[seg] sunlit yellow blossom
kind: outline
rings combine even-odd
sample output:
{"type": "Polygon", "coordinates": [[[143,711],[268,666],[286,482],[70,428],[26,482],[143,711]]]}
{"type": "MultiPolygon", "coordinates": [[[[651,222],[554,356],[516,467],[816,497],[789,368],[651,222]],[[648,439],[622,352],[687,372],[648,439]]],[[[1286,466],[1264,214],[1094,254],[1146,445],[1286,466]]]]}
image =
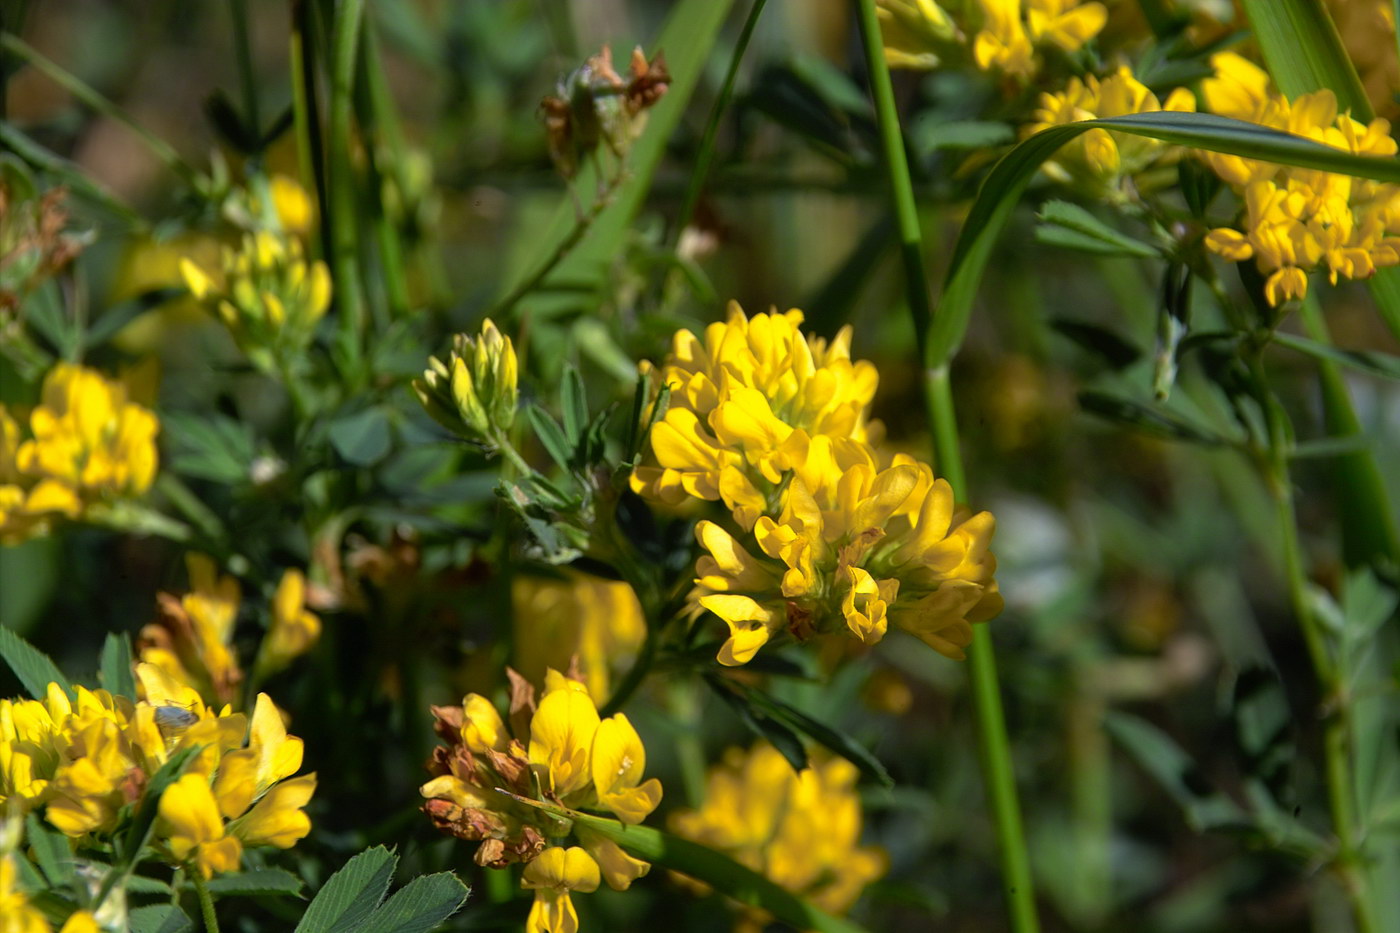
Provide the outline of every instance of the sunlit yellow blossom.
{"type": "Polygon", "coordinates": [[[878,0],[886,59],[892,67],[931,68],[959,54],[968,55],[980,70],[997,72],[1022,80],[1030,79],[1040,67],[1039,49],[1052,45],[1070,54],[1077,51],[1101,32],[1108,18],[1104,4],[1079,0],[982,0],[941,4],[932,0],[878,0]]]}
{"type": "MultiPolygon", "coordinates": [[[[1122,200],[1124,182],[1177,151],[1160,142],[1146,137],[1116,133],[1096,128],[1084,133],[1061,148],[1053,159],[1043,165],[1046,174],[1059,181],[1078,186],[1091,196],[1122,200]]],[[[1102,80],[1090,75],[1083,79],[1071,78],[1063,92],[1041,94],[1040,103],[1024,133],[1030,136],[1052,127],[1098,118],[1161,111],[1192,112],[1195,108],[1194,96],[1184,88],[1176,88],[1163,103],[1124,66],[1102,80]]]]}
{"type": "Polygon", "coordinates": [[[308,236],[315,218],[315,208],[313,200],[308,193],[297,181],[286,175],[273,174],[268,182],[270,194],[279,224],[284,231],[302,237],[308,236]]]}
{"type": "Polygon", "coordinates": [[[623,713],[600,720],[586,685],[551,669],[546,672],[544,696],[536,703],[533,689],[513,671],[511,723],[517,731],[512,737],[503,717],[488,700],[474,693],[464,698],[462,707],[434,707],[438,734],[451,744],[436,748],[429,768],[435,776],[420,788],[426,813],[440,830],[466,840],[481,841],[474,858],[478,865],[501,868],[516,862],[526,863],[526,886],[538,890],[530,929],[576,929],[577,920],[567,895],[570,890],[592,891],[602,878],[615,890],[624,890],[649,871],[650,865],[625,853],[615,842],[524,802],[539,799],[553,806],[610,810],[624,823],[638,824],[657,808],[663,792],[658,779],[644,779],[646,755],[641,739],[623,713]],[[583,848],[549,847],[547,838],[558,842],[573,831],[583,848]]]}
{"type": "Polygon", "coordinates": [[[501,334],[492,321],[487,318],[479,336],[474,338],[461,333],[454,338],[452,350],[445,361],[430,356],[429,365],[422,378],[413,382],[413,388],[428,413],[450,431],[492,446],[513,424],[518,398],[518,362],[511,337],[501,334]]]}
{"type": "Polygon", "coordinates": [[[305,608],[305,578],[301,571],[293,568],[284,572],[273,598],[271,626],[261,645],[257,665],[261,673],[268,674],[282,670],[294,659],[309,650],[319,637],[321,629],[320,618],[305,608]]]}
{"type": "MultiPolygon", "coordinates": [[[[1341,278],[1367,278],[1378,268],[1400,263],[1400,186],[1214,153],[1201,153],[1201,157],[1243,197],[1244,215],[1237,226],[1212,229],[1205,238],[1206,247],[1229,261],[1253,260],[1265,278],[1264,297],[1273,306],[1307,295],[1307,273],[1325,267],[1333,284],[1341,278]]],[[[1270,87],[1266,73],[1233,52],[1211,57],[1217,74],[1203,83],[1205,104],[1218,113],[1291,133],[1356,154],[1391,157],[1398,151],[1387,121],[1379,118],[1365,125],[1338,111],[1336,97],[1330,89],[1304,95],[1291,102],[1270,87]]]]}
{"type": "Polygon", "coordinates": [[[838,758],[817,759],[798,775],[776,749],[762,742],[747,752],[736,748],[727,750],[722,764],[709,770],[702,809],[676,811],[670,820],[672,831],[725,853],[791,891],[808,898],[826,910],[840,915],[849,909],[866,885],[886,872],[888,862],[882,850],[860,846],[862,815],[856,788],[857,771],[849,762],[838,758]]]}
{"type": "Polygon", "coordinates": [[[158,458],[155,439],[160,423],[151,411],[129,401],[126,386],[88,368],[68,363],[57,363],[44,379],[40,403],[27,416],[28,437],[22,429],[19,414],[0,403],[0,541],[13,541],[44,530],[54,517],[80,518],[87,511],[120,498],[139,496],[149,488],[156,473],[158,458]]]}
{"type": "Polygon", "coordinates": [[[999,613],[1002,603],[994,578],[995,560],[988,550],[995,523],[991,515],[955,507],[951,488],[925,465],[899,455],[888,469],[878,469],[870,452],[850,451],[819,437],[783,491],[778,515],[761,517],[752,529],[758,553],[748,550],[717,524],[700,522],[696,537],[709,554],[697,563],[699,603],[729,624],[730,636],[718,655],[722,664],[744,664],[777,633],[785,630],[799,638],[842,624],[866,645],[881,640],[890,620],[950,657],[960,658],[971,637],[970,625],[999,613]]]}
{"type": "Polygon", "coordinates": [[[511,591],[515,636],[513,643],[514,666],[530,681],[542,680],[547,668],[567,669],[576,657],[579,673],[596,703],[603,704],[609,697],[612,670],[627,669],[645,637],[646,625],[641,605],[629,584],[566,569],[559,578],[520,574],[512,579],[511,591]]]}
{"type": "Polygon", "coordinates": [[[522,887],[535,890],[535,900],[526,923],[527,933],[577,933],[578,919],[570,898],[571,891],[591,892],[597,889],[600,880],[598,864],[581,848],[573,847],[566,849],[556,846],[545,850],[541,855],[526,866],[522,879],[522,887]]]}
{"type": "Polygon", "coordinates": [[[245,235],[239,249],[225,248],[219,270],[209,270],[188,259],[181,261],[181,273],[190,292],[216,313],[251,361],[264,370],[275,373],[296,362],[296,357],[304,352],[330,303],[331,283],[327,266],[322,261],[306,261],[300,241],[265,230],[245,235]]]}
{"type": "Polygon", "coordinates": [[[831,342],[801,333],[802,312],[747,315],[731,301],[726,321],[706,327],[703,340],[686,329],[677,333],[666,361],[652,372],[655,383],[672,387],[668,410],[651,430],[649,458],[633,472],[632,489],[659,502],[676,505],[691,497],[725,501],[745,527],[751,526],[765,507],[766,497],[788,471],[804,461],[810,439],[821,436],[859,442],[869,439],[868,408],[879,380],[872,364],[850,359],[851,327],[843,327],[831,342]]]}
{"type": "Polygon", "coordinates": [[[198,773],[186,773],[166,789],[159,802],[158,813],[162,824],[158,831],[167,841],[172,857],[177,864],[193,863],[206,879],[215,873],[236,870],[241,857],[242,845],[235,837],[226,836],[223,820],[206,778],[198,773]]]}

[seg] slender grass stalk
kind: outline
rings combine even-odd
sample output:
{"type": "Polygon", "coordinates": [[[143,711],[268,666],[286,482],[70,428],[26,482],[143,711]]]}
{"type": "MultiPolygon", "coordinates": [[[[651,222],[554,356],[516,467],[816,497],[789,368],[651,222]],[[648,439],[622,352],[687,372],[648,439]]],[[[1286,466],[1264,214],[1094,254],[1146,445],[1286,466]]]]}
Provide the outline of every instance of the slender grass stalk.
{"type": "Polygon", "coordinates": [[[359,267],[358,222],[351,157],[354,78],[365,0],[344,0],[336,6],[332,25],[328,176],[329,216],[334,299],[339,313],[339,348],[352,383],[358,384],[363,378],[362,365],[365,318],[359,267]]]}
{"type": "Polygon", "coordinates": [[[0,37],[0,48],[23,60],[62,87],[80,101],[110,119],[126,127],[146,146],[148,150],[191,187],[200,188],[201,176],[170,145],[136,122],[128,113],[89,85],[11,33],[2,33],[0,37]]]}
{"type": "MultiPolygon", "coordinates": [[[[969,654],[972,689],[985,782],[998,834],[1004,889],[1014,933],[1035,933],[1039,928],[1028,854],[1013,773],[1010,747],[1001,700],[992,641],[986,626],[976,625],[969,654]]],[[[919,358],[923,362],[933,311],[929,297],[919,221],[889,72],[885,61],[874,0],[857,0],[858,16],[901,241],[909,305],[914,321],[919,358]]],[[[924,372],[925,402],[933,434],[937,469],[949,482],[958,498],[966,498],[966,485],[947,364],[924,372]]]]}
{"type": "Polygon", "coordinates": [[[717,136],[722,117],[728,108],[731,99],[738,70],[748,45],[767,0],[754,0],[738,38],[718,96],[709,116],[696,157],[682,206],[675,220],[672,232],[672,243],[676,244],[691,220],[713,161],[717,136]]]}
{"type": "Polygon", "coordinates": [[[262,132],[256,84],[256,77],[253,66],[248,25],[247,0],[229,0],[230,11],[233,24],[235,52],[239,71],[245,122],[256,138],[261,139],[262,132]]]}
{"type": "Polygon", "coordinates": [[[318,236],[313,243],[313,258],[324,258],[332,255],[329,227],[327,221],[328,189],[315,82],[315,50],[312,34],[312,12],[309,0],[294,0],[291,13],[290,59],[292,86],[292,100],[299,164],[303,187],[314,194],[319,219],[318,236]]]}

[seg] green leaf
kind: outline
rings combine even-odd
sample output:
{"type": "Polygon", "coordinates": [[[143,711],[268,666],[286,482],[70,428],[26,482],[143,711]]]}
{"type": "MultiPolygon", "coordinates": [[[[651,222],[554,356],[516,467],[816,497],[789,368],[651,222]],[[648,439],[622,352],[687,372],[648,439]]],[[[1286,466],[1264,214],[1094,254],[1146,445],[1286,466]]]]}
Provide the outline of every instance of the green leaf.
{"type": "Polygon", "coordinates": [[[1114,370],[1126,369],[1143,356],[1142,350],[1108,328],[1087,322],[1055,317],[1049,323],[1053,330],[1087,350],[1099,356],[1114,370]]]}
{"type": "Polygon", "coordinates": [[[223,875],[214,878],[207,882],[207,888],[213,894],[226,897],[231,896],[280,895],[301,896],[303,884],[302,880],[284,869],[270,868],[223,875]]]}
{"type": "Polygon", "coordinates": [[[546,451],[561,469],[568,471],[571,467],[573,448],[563,430],[550,414],[538,405],[533,403],[527,409],[527,415],[538,439],[546,451]]]}
{"type": "Polygon", "coordinates": [[[1375,351],[1357,351],[1340,349],[1323,343],[1280,331],[1274,333],[1274,339],[1278,344],[1319,359],[1328,360],[1361,372],[1390,379],[1400,379],[1400,357],[1391,354],[1375,351]]]}
{"type": "Polygon", "coordinates": [[[203,747],[196,745],[177,751],[160,767],[147,784],[129,827],[117,846],[120,865],[129,868],[137,862],[154,826],[160,798],[168,787],[177,780],[203,747]]]}
{"type": "Polygon", "coordinates": [[[144,292],[109,308],[88,327],[82,338],[83,345],[87,350],[100,346],[133,320],[148,311],[153,310],[187,293],[185,287],[156,289],[144,292]]]}
{"type": "Polygon", "coordinates": [[[102,687],[114,695],[135,698],[136,692],[133,672],[133,658],[129,640],[126,635],[113,632],[107,635],[101,655],[99,678],[102,687]]]}
{"type": "Polygon", "coordinates": [[[937,151],[947,149],[956,150],[989,149],[1012,143],[1015,139],[1015,128],[1009,124],[1000,122],[971,120],[939,120],[936,115],[930,114],[914,120],[909,131],[913,150],[918,154],[925,157],[937,151]]]}
{"type": "Polygon", "coordinates": [[[1207,428],[1189,423],[1179,416],[1149,405],[1096,390],[1083,390],[1078,395],[1079,404],[1085,410],[1108,420],[1131,427],[1154,436],[1212,446],[1228,445],[1230,441],[1207,428]]]}
{"type": "Polygon", "coordinates": [[[171,447],[171,469],[180,475],[210,480],[225,484],[235,484],[247,481],[256,452],[253,431],[248,425],[223,415],[208,413],[170,412],[161,414],[162,437],[171,447]]]}
{"type": "Polygon", "coordinates": [[[313,900],[295,929],[295,933],[351,933],[362,926],[379,905],[388,889],[398,857],[382,846],[377,846],[357,854],[329,878],[313,900]]]}
{"type": "Polygon", "coordinates": [[[791,728],[757,708],[724,678],[711,675],[705,677],[706,682],[719,697],[727,703],[754,734],[767,741],[779,751],[795,771],[800,772],[806,769],[809,763],[805,748],[799,736],[791,728]]]}
{"type": "Polygon", "coordinates": [[[952,358],[966,331],[981,278],[991,257],[993,246],[1008,222],[1019,199],[1041,164],[1067,143],[1088,130],[1100,127],[1171,143],[1246,157],[1400,184],[1400,160],[1357,156],[1296,136],[1257,125],[1209,114],[1158,112],[1099,119],[1052,127],[1023,141],[999,161],[987,177],[963,225],[925,347],[925,365],[936,370],[952,358]]]}
{"type": "Polygon", "coordinates": [[[194,925],[190,918],[178,907],[172,904],[161,904],[131,909],[128,920],[130,933],[185,933],[194,929],[194,925]]]}
{"type": "Polygon", "coordinates": [[[735,681],[723,681],[724,685],[742,695],[744,699],[770,717],[811,738],[829,750],[857,767],[865,778],[888,788],[893,787],[894,781],[886,769],[876,756],[849,736],[822,723],[761,691],[735,681]]]}
{"type": "Polygon", "coordinates": [[[444,872],[415,878],[392,896],[359,928],[358,933],[426,933],[441,923],[462,907],[469,894],[469,888],[452,873],[444,872]]]}
{"type": "Polygon", "coordinates": [[[1248,813],[1205,781],[1197,766],[1173,740],[1155,726],[1137,717],[1111,711],[1104,720],[1108,731],[1181,807],[1190,825],[1198,831],[1250,826],[1248,813]]]}
{"type": "Polygon", "coordinates": [[[1157,249],[1109,226],[1082,207],[1060,200],[1051,200],[1042,205],[1038,218],[1046,225],[1036,229],[1037,241],[1102,254],[1146,258],[1157,258],[1162,254],[1157,249]]]}
{"type": "Polygon", "coordinates": [[[129,894],[152,895],[159,895],[169,899],[174,893],[172,887],[164,881],[139,875],[132,875],[126,879],[124,886],[129,894]]]}
{"type": "Polygon", "coordinates": [[[392,445],[388,417],[382,408],[372,407],[330,421],[327,427],[328,438],[341,457],[354,466],[370,466],[382,459],[390,450],[392,445]]]}
{"type": "Polygon", "coordinates": [[[584,426],[588,424],[588,415],[586,391],[577,368],[571,364],[567,364],[564,371],[561,389],[561,402],[564,433],[571,449],[577,451],[579,446],[584,426]]]}
{"type": "Polygon", "coordinates": [[[50,658],[16,633],[0,624],[0,657],[6,662],[33,699],[43,700],[47,694],[47,688],[50,683],[58,683],[71,700],[77,698],[70,681],[50,658]]]}
{"type": "Polygon", "coordinates": [[[68,887],[73,881],[75,876],[73,852],[65,835],[48,827],[35,813],[30,812],[25,819],[25,838],[36,861],[51,887],[58,888],[68,887]]]}
{"type": "Polygon", "coordinates": [[[552,812],[558,812],[591,831],[613,841],[632,855],[702,881],[738,901],[763,908],[782,921],[799,929],[827,933],[860,933],[861,928],[851,921],[828,914],[804,899],[708,847],[641,825],[625,825],[615,820],[547,807],[552,812]]]}

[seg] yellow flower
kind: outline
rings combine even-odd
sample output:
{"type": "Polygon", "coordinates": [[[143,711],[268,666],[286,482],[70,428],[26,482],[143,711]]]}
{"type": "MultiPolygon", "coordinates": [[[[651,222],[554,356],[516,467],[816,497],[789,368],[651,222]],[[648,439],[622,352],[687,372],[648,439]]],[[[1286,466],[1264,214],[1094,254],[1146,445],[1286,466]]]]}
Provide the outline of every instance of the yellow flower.
{"type": "Polygon", "coordinates": [[[284,231],[304,238],[310,233],[315,217],[315,205],[308,193],[297,181],[286,175],[274,173],[269,180],[269,190],[279,224],[284,231]]]}
{"type": "Polygon", "coordinates": [[[206,879],[215,873],[236,870],[241,858],[242,846],[237,838],[225,835],[224,823],[208,781],[204,776],[196,773],[186,773],[169,786],[162,795],[158,807],[158,814],[161,821],[158,833],[166,839],[175,863],[182,864],[192,862],[206,879]]]}
{"type": "Polygon", "coordinates": [[[614,812],[623,823],[639,824],[660,804],[662,789],[659,780],[652,778],[643,783],[641,779],[645,769],[645,750],[637,733],[624,714],[618,713],[599,723],[593,739],[590,764],[592,781],[601,806],[614,812]]]}
{"type": "Polygon", "coordinates": [[[720,764],[708,772],[702,809],[676,811],[669,820],[673,832],[725,853],[792,892],[808,898],[827,911],[840,914],[848,910],[866,886],[887,871],[887,859],[880,849],[859,847],[862,820],[854,766],[840,758],[815,759],[809,768],[797,774],[775,748],[761,742],[747,752],[731,747],[720,764]]]}
{"type": "Polygon", "coordinates": [[[971,638],[971,623],[987,620],[1001,610],[1001,599],[994,580],[995,560],[987,550],[996,524],[991,515],[956,508],[949,484],[934,478],[931,468],[900,454],[889,468],[878,470],[869,451],[853,451],[819,438],[782,492],[779,515],[761,517],[752,529],[760,556],[748,550],[717,524],[700,522],[696,536],[709,553],[696,563],[699,603],[729,624],[730,634],[718,657],[726,666],[746,663],[766,642],[785,629],[800,639],[842,623],[866,645],[882,639],[890,619],[945,655],[960,659],[971,638]]]}
{"type": "Polygon", "coordinates": [[[602,704],[610,697],[611,670],[628,667],[645,637],[646,625],[641,606],[632,588],[625,582],[604,579],[565,568],[560,578],[518,574],[512,581],[511,592],[515,637],[513,641],[514,665],[528,681],[542,680],[547,668],[568,669],[576,657],[579,672],[595,702],[602,704]]]}
{"type": "Polygon", "coordinates": [[[58,362],[44,379],[40,404],[28,415],[29,438],[23,438],[19,422],[4,405],[0,405],[0,540],[13,541],[45,530],[54,514],[76,519],[89,509],[113,499],[140,496],[154,480],[158,459],[155,439],[160,423],[150,410],[129,401],[126,386],[86,367],[58,362]]]}
{"type": "Polygon", "coordinates": [[[1368,97],[1377,112],[1392,119],[1400,113],[1396,105],[1396,95],[1400,90],[1400,60],[1396,54],[1396,32],[1395,11],[1392,0],[1326,0],[1347,52],[1361,79],[1368,97]]]}
{"type": "Polygon", "coordinates": [[[414,380],[413,387],[428,413],[447,429],[493,447],[513,423],[518,400],[518,362],[511,338],[501,334],[490,319],[485,319],[480,336],[473,338],[460,333],[454,340],[452,351],[445,361],[430,356],[429,366],[421,379],[414,380]]]}
{"type": "MultiPolygon", "coordinates": [[[[1058,181],[1079,186],[1092,196],[1122,200],[1124,182],[1174,154],[1175,150],[1156,140],[1096,128],[1084,133],[1061,148],[1054,159],[1044,164],[1046,174],[1058,181]]],[[[1124,66],[1102,80],[1090,75],[1083,79],[1071,78],[1063,92],[1042,94],[1032,122],[1024,129],[1024,135],[1030,136],[1052,127],[1099,118],[1160,111],[1189,112],[1196,110],[1194,96],[1184,88],[1175,89],[1163,103],[1124,66]]]]}
{"type": "Polygon", "coordinates": [[[234,623],[241,603],[240,586],[233,576],[220,575],[212,560],[204,555],[192,553],[185,556],[191,591],[178,599],[165,593],[158,594],[159,621],[143,627],[138,642],[138,659],[161,667],[173,679],[197,690],[205,701],[227,703],[234,699],[243,674],[231,644],[234,623]]]}
{"type": "Polygon", "coordinates": [[[933,0],[878,0],[877,8],[886,61],[891,68],[931,69],[939,64],[949,45],[960,40],[961,36],[957,26],[947,12],[933,0]]]}
{"type": "Polygon", "coordinates": [[[288,569],[283,574],[273,598],[271,626],[260,647],[257,665],[263,676],[282,670],[294,659],[309,650],[319,637],[322,624],[318,616],[305,609],[305,578],[299,569],[288,569]]]}
{"type": "Polygon", "coordinates": [[[309,344],[317,324],[329,306],[331,294],[330,272],[323,261],[307,261],[299,240],[265,230],[245,235],[238,251],[225,247],[220,269],[212,272],[186,257],[179,268],[190,293],[215,312],[253,363],[268,372],[279,372],[282,365],[291,365],[309,344]]]}
{"type": "Polygon", "coordinates": [[[599,716],[592,700],[585,690],[577,690],[566,686],[545,693],[531,721],[529,747],[529,761],[538,774],[541,785],[561,799],[588,786],[591,780],[590,757],[595,733],[599,726],[599,716]]]}
{"type": "Polygon", "coordinates": [[[780,482],[783,473],[803,461],[812,438],[822,436],[861,442],[872,436],[867,411],[879,378],[872,364],[850,360],[851,327],[843,327],[831,342],[801,334],[801,311],[748,316],[731,301],[726,322],[709,325],[702,340],[686,329],[677,333],[665,363],[654,371],[654,382],[673,387],[667,412],[651,429],[650,458],[635,470],[631,483],[634,491],[660,502],[676,506],[689,497],[725,501],[746,528],[755,521],[765,505],[765,493],[780,482]]]}
{"type": "MultiPolygon", "coordinates": [[[[1253,259],[1265,279],[1264,296],[1273,307],[1307,295],[1307,272],[1325,266],[1334,285],[1341,278],[1367,278],[1378,268],[1400,263],[1400,186],[1213,153],[1200,156],[1243,197],[1245,211],[1237,226],[1212,229],[1205,238],[1206,247],[1231,262],[1253,259]]],[[[1270,87],[1266,73],[1238,55],[1223,52],[1211,58],[1217,74],[1202,84],[1206,105],[1221,114],[1268,126],[1357,154],[1392,157],[1398,149],[1387,121],[1379,118],[1365,125],[1338,111],[1336,97],[1329,89],[1301,96],[1291,102],[1270,87]]]]}
{"type": "Polygon", "coordinates": [[[522,879],[522,887],[535,890],[535,900],[526,923],[526,933],[578,933],[578,918],[570,898],[571,891],[591,892],[597,889],[600,880],[598,864],[580,847],[565,848],[555,846],[547,849],[525,867],[522,879]]]}

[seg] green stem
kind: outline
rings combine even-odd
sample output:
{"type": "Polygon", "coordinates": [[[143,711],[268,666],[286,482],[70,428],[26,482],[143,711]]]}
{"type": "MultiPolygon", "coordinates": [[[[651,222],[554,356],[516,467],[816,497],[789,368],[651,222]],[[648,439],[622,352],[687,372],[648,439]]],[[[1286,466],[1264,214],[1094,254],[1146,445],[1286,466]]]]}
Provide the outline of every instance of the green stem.
{"type": "Polygon", "coordinates": [[[219,927],[212,897],[205,881],[198,867],[194,865],[188,872],[199,900],[205,933],[219,933],[219,927]]]}
{"type": "Polygon", "coordinates": [[[248,26],[247,5],[245,0],[229,0],[231,17],[233,22],[235,54],[237,58],[244,109],[244,117],[255,138],[261,140],[262,133],[255,74],[253,66],[248,26]]]}
{"type": "Polygon", "coordinates": [[[100,113],[126,127],[160,160],[192,187],[199,188],[200,176],[170,145],[137,123],[130,115],[90,86],[11,33],[0,34],[0,48],[22,59],[66,90],[76,98],[100,113]]]}
{"type": "Polygon", "coordinates": [[[351,155],[354,76],[365,0],[344,0],[336,6],[332,28],[331,51],[331,95],[329,109],[329,196],[332,268],[335,300],[339,314],[339,347],[353,384],[362,383],[364,308],[360,288],[356,206],[351,155]]]}
{"type": "MultiPolygon", "coordinates": [[[[391,175],[403,201],[409,193],[406,169],[406,150],[383,69],[374,22],[370,18],[364,25],[364,70],[375,135],[382,139],[382,146],[375,146],[371,161],[376,174],[381,177],[385,174],[384,157],[387,153],[387,172],[391,175]]],[[[408,311],[411,301],[405,267],[401,230],[391,221],[385,208],[381,183],[375,190],[375,223],[388,302],[393,315],[400,316],[408,311]]]]}
{"type": "Polygon", "coordinates": [[[736,43],[720,92],[711,111],[697,154],[683,203],[672,230],[672,242],[677,243],[692,217],[705,183],[714,155],[716,140],[722,116],[727,109],[732,96],[738,70],[750,40],[767,0],[754,0],[736,43]]]}
{"type": "MultiPolygon", "coordinates": [[[[974,625],[969,657],[972,691],[986,787],[993,813],[999,843],[1003,885],[1014,933],[1036,933],[1039,928],[1028,855],[1016,789],[992,641],[985,625],[974,625]]],[[[901,238],[909,307],[913,316],[920,361],[924,360],[932,314],[923,255],[921,231],[889,72],[885,61],[874,0],[857,0],[857,10],[898,226],[901,238]]],[[[935,447],[937,466],[960,499],[967,494],[947,365],[943,365],[924,373],[925,399],[935,447]]]]}
{"type": "Polygon", "coordinates": [[[297,138],[299,169],[304,187],[314,195],[317,206],[319,235],[312,245],[314,259],[332,255],[327,221],[328,188],[325,172],[324,155],[317,103],[314,66],[315,52],[311,31],[311,9],[309,0],[294,0],[291,16],[290,58],[294,123],[297,138]]]}

